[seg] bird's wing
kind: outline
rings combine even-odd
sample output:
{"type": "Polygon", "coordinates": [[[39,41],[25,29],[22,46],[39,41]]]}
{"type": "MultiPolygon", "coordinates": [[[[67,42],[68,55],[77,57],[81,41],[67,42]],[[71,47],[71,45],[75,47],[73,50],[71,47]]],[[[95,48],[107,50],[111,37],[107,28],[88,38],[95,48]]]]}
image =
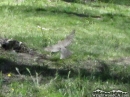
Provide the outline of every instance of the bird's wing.
{"type": "Polygon", "coordinates": [[[65,47],[67,47],[72,41],[75,34],[75,30],[73,30],[72,33],[67,36],[64,40],[60,41],[58,41],[58,43],[54,45],[46,47],[44,50],[47,51],[52,52],[56,52],[60,51],[60,48],[65,47]]]}
{"type": "Polygon", "coordinates": [[[69,50],[63,47],[63,48],[60,49],[61,51],[60,59],[64,59],[68,57],[72,54],[69,50]]]}
{"type": "Polygon", "coordinates": [[[75,34],[75,30],[74,30],[67,36],[66,37],[64,40],[58,42],[58,46],[59,45],[62,47],[66,47],[71,44],[71,43],[73,40],[73,38],[75,34]]]}
{"type": "Polygon", "coordinates": [[[60,50],[60,46],[58,44],[54,44],[56,45],[49,46],[44,49],[45,51],[54,52],[58,52],[60,50]]]}

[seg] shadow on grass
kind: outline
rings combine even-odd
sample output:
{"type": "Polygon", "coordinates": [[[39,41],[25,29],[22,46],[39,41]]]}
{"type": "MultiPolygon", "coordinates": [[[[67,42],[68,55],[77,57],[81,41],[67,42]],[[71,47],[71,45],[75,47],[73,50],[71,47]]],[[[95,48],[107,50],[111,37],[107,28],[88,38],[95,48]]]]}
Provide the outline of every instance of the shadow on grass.
{"type": "Polygon", "coordinates": [[[63,1],[71,3],[80,3],[80,0],[63,0],[63,1]]]}
{"type": "Polygon", "coordinates": [[[108,19],[111,19],[115,17],[128,18],[128,16],[125,16],[121,14],[114,14],[110,13],[98,15],[100,14],[97,15],[96,13],[98,13],[94,10],[85,9],[86,14],[80,13],[78,12],[74,12],[74,8],[73,10],[72,8],[68,6],[69,7],[63,7],[57,6],[53,7],[49,6],[45,7],[40,8],[42,7],[32,6],[34,7],[30,6],[25,6],[23,5],[19,6],[3,5],[4,6],[0,6],[0,9],[3,11],[8,9],[9,11],[10,12],[16,14],[23,14],[27,17],[28,16],[41,16],[52,15],[52,16],[56,15],[60,16],[61,15],[66,14],[70,16],[75,16],[83,18],[89,18],[87,17],[94,18],[99,18],[97,19],[104,17],[108,17],[108,19]]]}
{"type": "Polygon", "coordinates": [[[129,6],[130,4],[129,0],[121,0],[123,1],[119,0],[63,0],[63,1],[71,3],[75,3],[86,4],[92,2],[102,2],[106,3],[115,4],[122,5],[129,6]]]}
{"type": "Polygon", "coordinates": [[[86,4],[91,2],[95,2],[97,0],[63,0],[63,1],[71,3],[75,3],[86,4]]]}
{"type": "Polygon", "coordinates": [[[59,17],[67,14],[69,16],[76,16],[82,18],[95,18],[100,19],[98,18],[103,18],[103,21],[106,22],[106,21],[111,22],[110,19],[112,19],[114,20],[112,21],[117,24],[117,22],[115,22],[115,20],[119,22],[119,24],[123,24],[124,26],[124,23],[120,23],[120,22],[125,21],[127,21],[127,24],[129,20],[129,16],[126,16],[122,14],[117,14],[109,13],[98,15],[96,15],[97,11],[93,10],[85,9],[85,14],[79,12],[75,12],[75,11],[73,8],[69,7],[63,7],[57,6],[53,7],[49,6],[45,7],[40,8],[42,7],[32,6],[34,7],[30,6],[25,6],[23,5],[19,6],[3,5],[4,6],[0,6],[0,8],[4,13],[5,8],[6,9],[10,10],[8,11],[14,14],[19,15],[23,14],[25,17],[36,16],[42,16],[40,17],[47,16],[51,16],[49,15],[53,16],[55,15],[59,17]],[[119,21],[120,20],[122,21],[119,21]]]}
{"type": "Polygon", "coordinates": [[[124,20],[129,20],[126,22],[129,22],[130,17],[126,15],[120,14],[107,13],[106,14],[102,14],[102,15],[104,18],[113,19],[119,21],[120,21],[120,17],[121,18],[124,20]]]}
{"type": "MultiPolygon", "coordinates": [[[[7,74],[5,73],[10,73],[19,74],[16,71],[16,67],[18,68],[20,73],[23,75],[30,75],[26,68],[28,68],[30,71],[32,75],[36,75],[36,72],[41,75],[45,77],[50,77],[48,76],[54,77],[58,73],[59,76],[62,77],[67,78],[69,72],[71,72],[70,75],[70,77],[74,77],[78,76],[85,77],[89,77],[91,81],[91,78],[92,80],[94,76],[96,78],[93,80],[99,79],[103,81],[110,80],[121,83],[129,83],[130,81],[130,75],[126,76],[123,74],[113,74],[111,73],[109,65],[103,62],[101,62],[99,61],[100,66],[97,67],[98,70],[93,72],[91,69],[82,67],[83,66],[76,68],[74,68],[74,69],[70,67],[69,69],[65,69],[61,68],[63,69],[55,68],[48,68],[48,67],[44,65],[42,66],[34,65],[30,65],[18,63],[12,61],[8,59],[2,58],[0,58],[0,70],[1,72],[7,74]],[[122,78],[124,79],[121,79],[122,78]]],[[[91,63],[89,64],[94,64],[92,63],[91,63]]]]}
{"type": "Polygon", "coordinates": [[[34,15],[32,16],[44,15],[42,16],[49,15],[58,15],[56,14],[61,15],[66,14],[70,16],[72,16],[70,15],[79,17],[83,18],[84,17],[89,18],[87,17],[96,18],[101,18],[101,16],[95,15],[92,14],[97,12],[92,11],[94,12],[90,11],[92,10],[87,10],[85,11],[89,13],[88,14],[84,14],[75,12],[74,13],[71,7],[57,7],[59,6],[55,7],[49,7],[51,6],[46,7],[42,7],[44,8],[33,6],[34,7],[30,6],[23,6],[25,5],[18,6],[2,5],[4,6],[0,6],[1,11],[2,10],[6,9],[10,10],[10,11],[15,13],[16,11],[16,14],[20,13],[30,16],[34,15]]]}
{"type": "MultiPolygon", "coordinates": [[[[63,14],[74,15],[80,17],[88,17],[97,18],[101,18],[100,16],[92,15],[87,14],[89,15],[86,14],[82,14],[74,12],[64,11],[66,10],[62,11],[54,10],[51,11],[50,9],[50,12],[55,13],[63,14]]],[[[43,8],[37,8],[36,10],[37,12],[42,11],[49,11],[43,8]]],[[[53,9],[52,7],[51,9],[53,9]]]]}
{"type": "MultiPolygon", "coordinates": [[[[52,13],[65,14],[63,13],[70,15],[74,15],[80,17],[89,17],[89,15],[81,14],[73,12],[62,11],[54,10],[50,10],[51,14],[52,13]]],[[[38,8],[34,10],[36,10],[36,12],[46,12],[47,10],[43,8],[38,8]]]]}
{"type": "Polygon", "coordinates": [[[18,68],[20,73],[22,74],[29,75],[29,71],[28,73],[27,68],[29,69],[32,75],[35,75],[36,73],[37,71],[37,73],[42,75],[45,76],[55,76],[56,72],[59,72],[60,75],[66,74],[68,71],[69,70],[62,70],[50,69],[46,66],[42,65],[44,66],[38,66],[38,63],[37,65],[27,64],[23,64],[11,61],[11,60],[3,58],[1,58],[0,61],[0,71],[2,71],[2,73],[7,73],[11,72],[17,74],[19,73],[16,72],[16,68],[18,68]]]}
{"type": "Polygon", "coordinates": [[[113,3],[112,4],[124,5],[129,6],[130,4],[129,0],[121,0],[123,1],[119,0],[98,0],[105,3],[111,3],[109,4],[113,3]]]}

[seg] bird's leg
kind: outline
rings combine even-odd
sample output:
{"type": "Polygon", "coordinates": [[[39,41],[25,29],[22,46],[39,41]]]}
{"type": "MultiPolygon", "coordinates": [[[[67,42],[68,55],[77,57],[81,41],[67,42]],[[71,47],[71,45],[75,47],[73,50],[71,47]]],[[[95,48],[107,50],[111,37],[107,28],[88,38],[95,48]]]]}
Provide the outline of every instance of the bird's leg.
{"type": "Polygon", "coordinates": [[[49,57],[51,57],[53,52],[50,52],[49,55],[49,57]]]}
{"type": "Polygon", "coordinates": [[[52,56],[52,52],[50,52],[50,56],[52,56]]]}

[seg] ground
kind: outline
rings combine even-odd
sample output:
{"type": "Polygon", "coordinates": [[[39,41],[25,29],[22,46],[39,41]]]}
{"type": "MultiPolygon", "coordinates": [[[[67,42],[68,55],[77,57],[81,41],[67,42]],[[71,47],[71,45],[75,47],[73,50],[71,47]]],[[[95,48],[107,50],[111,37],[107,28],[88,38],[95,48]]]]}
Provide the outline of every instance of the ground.
{"type": "Polygon", "coordinates": [[[52,1],[42,0],[32,0],[18,2],[14,1],[6,0],[1,0],[0,7],[1,11],[0,12],[0,37],[5,38],[12,38],[22,42],[26,44],[29,48],[33,48],[40,54],[49,55],[49,52],[44,51],[44,47],[57,43],[58,40],[61,40],[73,30],[75,29],[76,34],[72,43],[68,48],[74,53],[69,58],[61,60],[59,58],[59,53],[55,53],[51,55],[51,58],[47,59],[42,58],[39,62],[33,60],[34,57],[26,54],[25,55],[21,55],[10,50],[11,51],[0,49],[0,97],[92,97],[92,93],[97,89],[100,89],[105,91],[118,90],[124,91],[129,93],[130,89],[129,85],[130,85],[130,47],[129,45],[130,37],[129,31],[130,27],[130,11],[129,2],[125,1],[126,2],[89,2],[85,4],[79,3],[60,1],[50,0],[52,1]]]}

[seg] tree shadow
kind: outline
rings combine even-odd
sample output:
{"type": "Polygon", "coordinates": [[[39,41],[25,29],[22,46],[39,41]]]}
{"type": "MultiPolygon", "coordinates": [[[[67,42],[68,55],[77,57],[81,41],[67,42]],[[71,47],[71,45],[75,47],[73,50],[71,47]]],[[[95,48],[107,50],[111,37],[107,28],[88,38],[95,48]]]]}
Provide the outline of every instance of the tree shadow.
{"type": "Polygon", "coordinates": [[[81,3],[76,0],[63,0],[63,1],[71,3],[81,3]]]}
{"type": "MultiPolygon", "coordinates": [[[[126,73],[125,69],[122,73],[122,67],[121,67],[118,65],[116,64],[118,63],[108,62],[101,61],[99,59],[97,67],[96,66],[95,70],[94,70],[87,68],[81,67],[80,70],[81,71],[80,74],[83,78],[84,77],[86,76],[90,78],[90,80],[94,80],[93,79],[97,80],[99,79],[103,81],[111,80],[115,82],[118,82],[119,84],[122,83],[130,83],[130,77],[129,72],[126,73]],[[116,67],[114,68],[118,68],[121,70],[119,71],[114,71],[114,72],[112,71],[113,67],[114,66],[116,67]]],[[[95,63],[91,63],[88,65],[93,65],[95,63]]],[[[89,64],[85,64],[87,65],[89,64]]],[[[123,66],[123,63],[122,64],[123,66]]]]}
{"type": "MultiPolygon", "coordinates": [[[[20,14],[21,13],[27,15],[28,16],[32,16],[32,15],[37,16],[40,15],[38,16],[53,15],[57,14],[56,15],[58,14],[61,15],[66,14],[70,16],[76,16],[82,18],[89,18],[87,17],[96,18],[101,18],[101,16],[92,14],[90,13],[93,11],[89,10],[85,10],[89,13],[88,14],[84,14],[71,11],[69,10],[72,8],[68,7],[61,7],[63,8],[57,7],[51,7],[51,6],[40,8],[41,7],[24,6],[25,5],[17,6],[13,6],[7,5],[9,6],[4,5],[2,6],[0,6],[0,10],[1,9],[9,8],[7,9],[15,12],[13,13],[17,12],[15,13],[20,14]],[[32,14],[30,15],[28,14],[32,14]]],[[[94,11],[93,13],[95,13],[94,11]]]]}
{"type": "Polygon", "coordinates": [[[124,1],[118,0],[98,0],[105,3],[115,4],[122,5],[129,6],[130,4],[129,0],[122,0],[124,1]]]}
{"type": "MultiPolygon", "coordinates": [[[[52,15],[57,14],[61,15],[66,14],[70,16],[76,16],[82,18],[89,18],[87,17],[96,18],[103,18],[101,17],[105,15],[98,15],[94,14],[97,12],[93,10],[94,11],[87,9],[85,10],[87,14],[78,13],[73,11],[72,12],[70,7],[60,7],[58,6],[54,7],[50,6],[44,7],[40,8],[42,7],[31,6],[27,6],[23,5],[17,6],[7,5],[3,5],[1,6],[0,7],[1,10],[7,9],[10,10],[10,11],[15,13],[18,14],[22,14],[20,13],[27,15],[25,16],[30,16],[32,15],[36,16],[40,15],[38,16],[52,15]]],[[[113,15],[111,14],[105,14],[111,16],[113,15]]],[[[101,1],[103,2],[107,2],[107,0],[105,1],[101,1]]],[[[116,15],[115,13],[114,15],[116,15]]]]}
{"type": "MultiPolygon", "coordinates": [[[[58,74],[60,77],[67,78],[68,76],[69,71],[70,73],[70,77],[80,76],[83,77],[88,77],[93,80],[93,77],[95,77],[95,81],[97,79],[98,81],[99,77],[102,81],[112,80],[116,82],[119,81],[117,82],[125,83],[129,83],[130,81],[130,76],[123,76],[123,74],[119,75],[121,74],[111,74],[110,65],[106,64],[105,62],[99,61],[98,61],[99,63],[97,64],[99,64],[93,72],[92,69],[88,68],[89,67],[85,68],[82,66],[75,68],[71,67],[67,69],[68,68],[61,68],[63,69],[57,68],[51,68],[43,64],[43,66],[39,66],[38,64],[34,65],[23,64],[15,62],[14,62],[11,60],[4,58],[0,58],[0,71],[4,74],[9,73],[13,73],[17,75],[19,73],[16,70],[16,68],[18,68],[20,73],[23,75],[30,75],[28,71],[27,72],[27,67],[30,71],[31,75],[36,75],[36,72],[42,76],[45,77],[50,77],[48,76],[55,77],[56,74],[58,74]],[[119,79],[123,77],[124,77],[124,79],[119,79]]],[[[88,63],[90,64],[85,64],[87,67],[87,65],[91,65],[94,63],[88,63]]]]}
{"type": "Polygon", "coordinates": [[[49,68],[43,64],[43,66],[39,66],[38,64],[26,64],[14,62],[11,60],[3,58],[0,58],[0,71],[2,71],[2,73],[6,73],[4,74],[11,72],[15,74],[19,74],[18,73],[16,70],[17,67],[19,71],[21,74],[28,75],[30,75],[28,71],[27,72],[27,67],[29,69],[31,74],[34,75],[36,74],[36,72],[39,74],[43,75],[44,77],[47,76],[55,76],[55,75],[58,71],[59,75],[63,75],[67,73],[69,71],[67,70],[62,70],[58,69],[60,70],[57,69],[49,68]]]}
{"type": "Polygon", "coordinates": [[[93,2],[101,2],[106,3],[115,4],[122,5],[129,6],[130,4],[129,0],[121,0],[123,1],[117,0],[63,0],[63,1],[71,3],[78,3],[85,4],[93,2]]]}
{"type": "MultiPolygon", "coordinates": [[[[101,16],[88,14],[83,14],[70,11],[68,11],[64,10],[60,11],[54,8],[49,7],[51,13],[65,14],[72,15],[79,17],[82,17],[80,18],[85,17],[97,18],[101,18],[101,16]]],[[[35,8],[36,12],[44,12],[45,10],[45,12],[49,11],[47,7],[47,10],[43,8],[36,8],[36,10],[35,8]]]]}
{"type": "Polygon", "coordinates": [[[96,2],[96,0],[63,0],[63,1],[71,3],[76,3],[85,4],[93,2],[96,2]]]}

